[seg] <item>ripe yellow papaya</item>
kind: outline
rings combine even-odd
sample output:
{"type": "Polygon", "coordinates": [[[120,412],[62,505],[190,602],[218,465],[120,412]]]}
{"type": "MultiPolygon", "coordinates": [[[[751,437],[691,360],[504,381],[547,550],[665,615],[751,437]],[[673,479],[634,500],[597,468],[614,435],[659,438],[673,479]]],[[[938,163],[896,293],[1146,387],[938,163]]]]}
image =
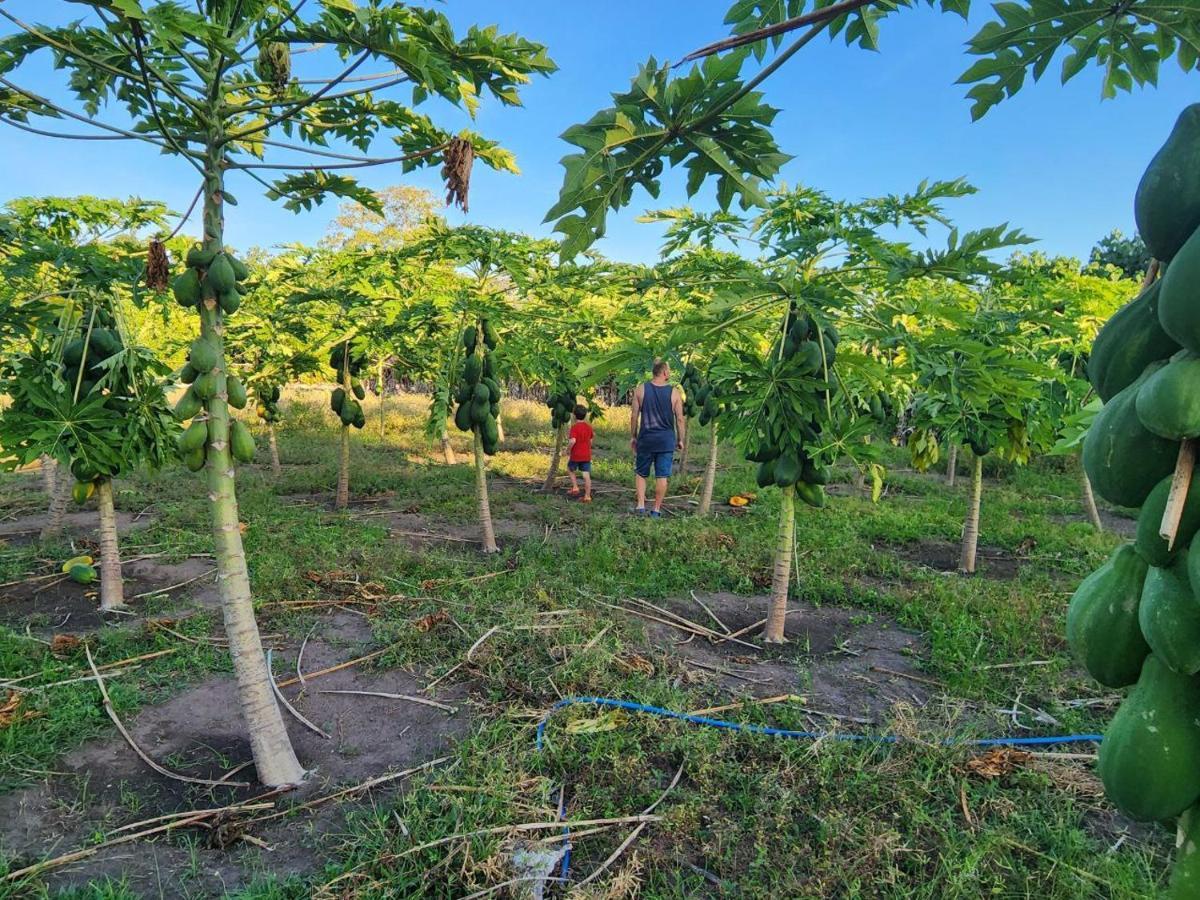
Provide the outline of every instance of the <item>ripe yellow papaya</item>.
{"type": "Polygon", "coordinates": [[[1135,198],[1135,219],[1138,230],[1152,256],[1163,261],[1172,260],[1186,241],[1200,225],[1200,104],[1192,104],[1183,110],[1167,140],[1151,161],[1138,186],[1135,198]]]}
{"type": "Polygon", "coordinates": [[[95,485],[93,481],[76,481],[72,488],[72,497],[75,503],[81,505],[85,503],[93,494],[95,489],[95,485]]]}

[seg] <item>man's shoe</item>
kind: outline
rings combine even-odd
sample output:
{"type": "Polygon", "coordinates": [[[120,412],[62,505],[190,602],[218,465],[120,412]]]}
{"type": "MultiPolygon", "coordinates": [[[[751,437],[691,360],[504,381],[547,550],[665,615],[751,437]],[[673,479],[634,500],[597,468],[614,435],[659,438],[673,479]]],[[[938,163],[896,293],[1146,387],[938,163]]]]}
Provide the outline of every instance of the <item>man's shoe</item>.
{"type": "Polygon", "coordinates": [[[661,518],[662,514],[660,510],[651,510],[649,514],[651,518],[661,518]]]}

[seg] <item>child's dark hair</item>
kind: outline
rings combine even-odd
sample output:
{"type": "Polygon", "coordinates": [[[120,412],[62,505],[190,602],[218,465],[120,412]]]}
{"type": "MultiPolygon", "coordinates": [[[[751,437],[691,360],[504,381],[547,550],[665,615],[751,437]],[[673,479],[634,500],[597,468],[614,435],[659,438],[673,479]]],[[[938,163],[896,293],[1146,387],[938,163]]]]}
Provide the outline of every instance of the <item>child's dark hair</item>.
{"type": "Polygon", "coordinates": [[[577,420],[581,421],[585,419],[588,413],[587,407],[581,404],[575,406],[574,410],[574,414],[577,420]]]}

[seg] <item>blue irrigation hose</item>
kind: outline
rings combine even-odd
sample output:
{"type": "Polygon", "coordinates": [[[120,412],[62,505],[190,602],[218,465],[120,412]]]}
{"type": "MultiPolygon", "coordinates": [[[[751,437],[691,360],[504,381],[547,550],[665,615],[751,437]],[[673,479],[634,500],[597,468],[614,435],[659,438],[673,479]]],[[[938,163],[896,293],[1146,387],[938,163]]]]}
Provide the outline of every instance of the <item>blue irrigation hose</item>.
{"type": "MultiPolygon", "coordinates": [[[[791,730],[759,725],[742,723],[679,712],[660,707],[612,698],[582,696],[565,698],[555,703],[537,725],[535,745],[537,750],[543,750],[545,730],[553,713],[566,706],[581,704],[618,708],[722,729],[795,739],[829,739],[845,741],[893,744],[900,742],[900,738],[894,735],[865,735],[791,730]]],[[[1061,736],[1029,737],[1004,737],[981,739],[947,738],[942,743],[947,746],[960,745],[983,747],[996,746],[1040,746],[1086,742],[1100,743],[1104,737],[1099,734],[1076,734],[1061,736]]]]}

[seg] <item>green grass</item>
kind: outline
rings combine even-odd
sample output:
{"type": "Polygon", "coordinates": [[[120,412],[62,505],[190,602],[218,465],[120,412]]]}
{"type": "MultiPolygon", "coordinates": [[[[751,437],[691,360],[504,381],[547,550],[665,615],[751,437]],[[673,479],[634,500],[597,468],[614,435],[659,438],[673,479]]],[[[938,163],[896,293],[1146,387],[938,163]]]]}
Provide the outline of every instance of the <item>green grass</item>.
{"type": "MultiPolygon", "coordinates": [[[[495,491],[493,515],[526,523],[528,539],[504,541],[499,557],[486,558],[459,544],[413,552],[374,518],[331,513],[324,504],[335,482],[337,443],[319,392],[310,406],[292,402],[279,438],[286,472],[274,480],[265,464],[241,471],[238,483],[246,547],[257,602],[321,596],[306,573],[346,570],[409,599],[382,606],[371,627],[387,652],[378,665],[424,667],[433,678],[458,664],[477,636],[500,625],[477,659],[478,721],[449,764],[414,781],[412,791],[363,807],[312,882],[279,877],[237,895],[246,898],[300,898],[337,877],[366,896],[459,897],[512,877],[504,867],[505,836],[497,833],[402,856],[418,844],[472,830],[554,818],[559,785],[567,784],[570,816],[581,819],[635,814],[656,799],[681,763],[684,776],[657,811],[661,815],[615,863],[590,896],[688,897],[725,890],[749,897],[1141,897],[1152,893],[1168,863],[1171,837],[1164,828],[1135,834],[1109,853],[1116,839],[1098,824],[1112,819],[1085,767],[1051,760],[990,782],[966,774],[967,749],[935,746],[948,732],[933,712],[906,712],[896,726],[930,740],[891,747],[825,741],[816,745],[708,730],[632,715],[611,732],[571,735],[563,727],[598,710],[575,707],[555,716],[544,753],[534,751],[532,724],[561,695],[605,695],[687,709],[702,705],[697,687],[675,683],[670,673],[628,674],[613,658],[640,645],[643,624],[598,604],[607,597],[685,598],[689,590],[765,593],[778,499],[767,489],[743,517],[632,519],[612,499],[587,507],[517,489],[495,491]],[[568,628],[523,631],[540,613],[570,609],[568,628]],[[422,633],[412,623],[441,609],[455,621],[422,633]],[[318,503],[282,502],[309,493],[318,503]]],[[[986,471],[981,544],[1011,552],[1033,545],[1013,580],[964,579],[911,566],[888,548],[918,540],[958,541],[967,485],[949,489],[937,478],[893,470],[884,501],[838,496],[821,512],[802,507],[797,521],[798,571],[794,599],[892,616],[927,639],[926,673],[971,710],[979,729],[1005,730],[992,711],[1021,701],[1057,717],[1056,733],[1102,729],[1104,710],[1066,702],[1104,694],[1069,662],[1062,639],[1065,604],[1079,577],[1100,563],[1118,540],[1081,521],[1074,469],[1049,462],[1018,470],[986,471]]],[[[375,408],[353,442],[352,497],[392,493],[394,504],[446,525],[469,526],[476,515],[464,436],[454,435],[461,465],[447,468],[423,433],[424,399],[391,399],[383,441],[375,408]]],[[[0,731],[0,791],[29,780],[71,747],[112,732],[90,684],[80,683],[32,701],[40,716],[0,731]]],[[[124,715],[229,666],[220,654],[139,630],[100,634],[93,650],[100,663],[173,646],[178,650],[113,683],[113,699],[124,715]]],[[[127,541],[175,556],[212,550],[199,480],[174,470],[122,482],[117,506],[136,512],[153,505],[154,523],[127,541]]],[[[552,436],[544,409],[509,402],[505,422],[508,444],[489,466],[494,477],[542,480],[552,436]]],[[[52,680],[80,671],[81,659],[55,660],[41,644],[0,629],[0,672],[52,680]]],[[[631,479],[623,410],[597,424],[595,477],[599,486],[625,486],[631,479]]],[[[579,878],[599,865],[628,833],[620,827],[576,840],[572,870],[579,878]]],[[[0,582],[52,563],[66,548],[0,549],[0,582]]],[[[715,499],[753,488],[753,469],[724,447],[715,499]]],[[[270,610],[263,627],[301,639],[321,617],[270,610]]],[[[783,704],[744,710],[744,721],[803,728],[807,722],[783,704]]],[[[672,486],[673,495],[695,490],[705,437],[693,441],[692,479],[672,486]]],[[[108,882],[69,896],[101,899],[131,896],[108,882]]],[[[9,506],[33,501],[10,479],[0,500],[9,506]]],[[[215,623],[200,617],[179,626],[199,635],[215,623]]],[[[901,451],[888,451],[894,470],[907,466],[901,451]]]]}

